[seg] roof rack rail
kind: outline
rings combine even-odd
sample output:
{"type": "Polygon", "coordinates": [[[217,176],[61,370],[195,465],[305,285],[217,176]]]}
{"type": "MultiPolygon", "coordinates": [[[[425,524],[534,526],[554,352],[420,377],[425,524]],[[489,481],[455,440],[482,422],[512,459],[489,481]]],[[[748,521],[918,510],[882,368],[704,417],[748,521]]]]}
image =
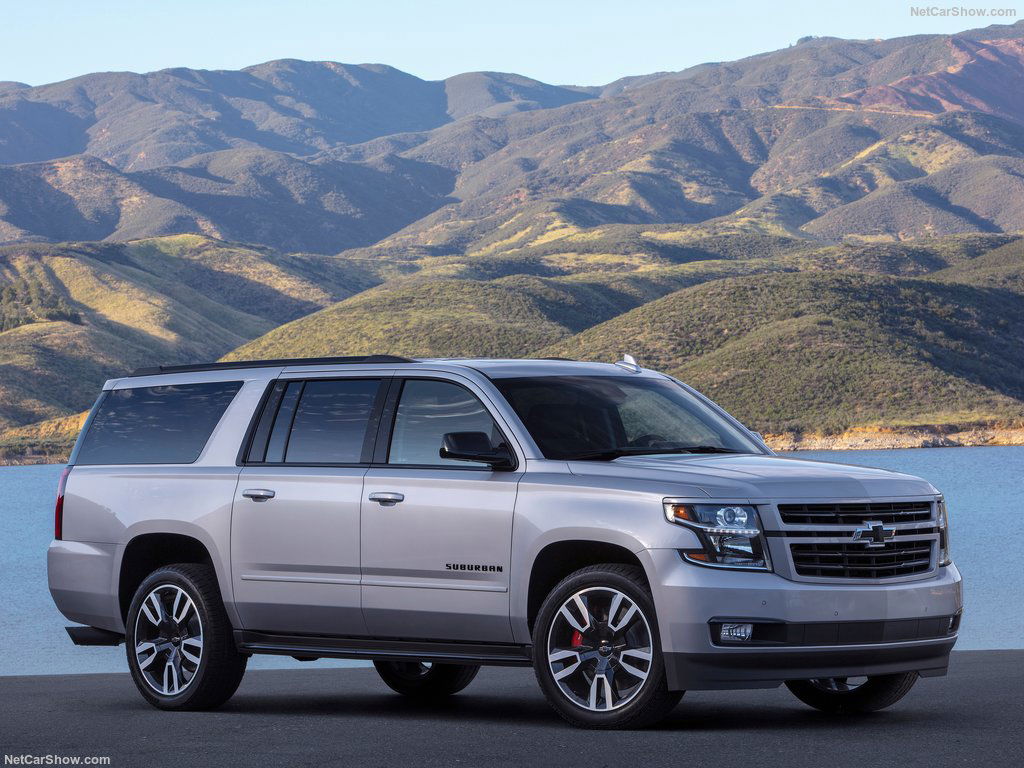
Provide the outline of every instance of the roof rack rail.
{"type": "Polygon", "coordinates": [[[350,356],[307,358],[289,358],[193,364],[173,365],[162,365],[140,368],[133,371],[129,376],[134,377],[165,374],[255,368],[301,365],[371,364],[378,363],[414,363],[415,359],[392,355],[367,355],[365,356],[350,356]]]}

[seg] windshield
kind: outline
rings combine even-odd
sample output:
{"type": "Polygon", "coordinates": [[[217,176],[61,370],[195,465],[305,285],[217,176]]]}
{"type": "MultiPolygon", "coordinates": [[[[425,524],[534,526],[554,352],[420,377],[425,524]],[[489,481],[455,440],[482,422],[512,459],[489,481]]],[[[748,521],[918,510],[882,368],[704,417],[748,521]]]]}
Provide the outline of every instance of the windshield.
{"type": "Polygon", "coordinates": [[[612,460],[621,456],[672,453],[762,453],[755,443],[740,430],[673,381],[653,377],[595,376],[553,376],[549,377],[496,379],[494,383],[518,415],[546,458],[564,460],[612,460]]]}

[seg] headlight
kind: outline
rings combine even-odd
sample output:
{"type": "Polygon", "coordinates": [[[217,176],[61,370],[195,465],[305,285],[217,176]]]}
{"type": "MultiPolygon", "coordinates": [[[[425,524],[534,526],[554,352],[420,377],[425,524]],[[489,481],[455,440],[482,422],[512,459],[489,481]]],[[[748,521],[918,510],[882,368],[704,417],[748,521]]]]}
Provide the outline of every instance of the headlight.
{"type": "Polygon", "coordinates": [[[938,501],[937,521],[939,532],[939,551],[938,566],[947,566],[952,563],[950,552],[949,537],[950,533],[949,528],[949,515],[946,503],[943,497],[940,497],[938,501]]]}
{"type": "Polygon", "coordinates": [[[702,565],[727,568],[771,570],[770,560],[756,510],[753,506],[737,504],[692,504],[665,498],[664,503],[665,516],[670,522],[684,525],[695,531],[702,545],[701,549],[684,551],[683,555],[686,560],[702,565]]]}

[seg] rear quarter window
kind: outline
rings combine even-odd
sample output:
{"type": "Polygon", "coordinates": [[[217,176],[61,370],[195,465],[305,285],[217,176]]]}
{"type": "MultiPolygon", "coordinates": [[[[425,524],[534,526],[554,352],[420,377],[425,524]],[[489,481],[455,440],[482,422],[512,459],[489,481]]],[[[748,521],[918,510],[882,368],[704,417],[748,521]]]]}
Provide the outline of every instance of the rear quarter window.
{"type": "Polygon", "coordinates": [[[82,465],[115,464],[187,464],[197,460],[217,424],[242,385],[241,381],[231,381],[120,389],[107,392],[92,418],[76,457],[76,463],[82,465]]]}

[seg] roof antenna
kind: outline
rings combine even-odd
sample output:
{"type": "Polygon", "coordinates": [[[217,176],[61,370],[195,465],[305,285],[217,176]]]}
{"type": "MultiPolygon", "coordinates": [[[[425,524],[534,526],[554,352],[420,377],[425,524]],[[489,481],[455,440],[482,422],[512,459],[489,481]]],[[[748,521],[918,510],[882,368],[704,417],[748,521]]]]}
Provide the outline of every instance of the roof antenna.
{"type": "Polygon", "coordinates": [[[628,354],[624,354],[622,359],[614,364],[618,366],[635,373],[639,373],[641,369],[634,356],[628,354]]]}

